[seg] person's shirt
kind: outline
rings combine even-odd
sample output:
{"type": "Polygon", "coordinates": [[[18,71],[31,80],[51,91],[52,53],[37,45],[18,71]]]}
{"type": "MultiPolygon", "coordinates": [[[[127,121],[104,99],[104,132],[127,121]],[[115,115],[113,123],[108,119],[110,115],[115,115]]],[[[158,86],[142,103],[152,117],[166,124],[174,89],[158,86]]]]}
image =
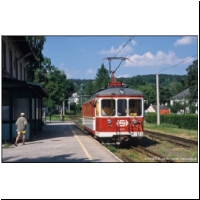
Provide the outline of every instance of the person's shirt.
{"type": "Polygon", "coordinates": [[[17,128],[18,131],[22,131],[26,129],[26,127],[27,121],[25,117],[19,117],[16,122],[17,128]]]}

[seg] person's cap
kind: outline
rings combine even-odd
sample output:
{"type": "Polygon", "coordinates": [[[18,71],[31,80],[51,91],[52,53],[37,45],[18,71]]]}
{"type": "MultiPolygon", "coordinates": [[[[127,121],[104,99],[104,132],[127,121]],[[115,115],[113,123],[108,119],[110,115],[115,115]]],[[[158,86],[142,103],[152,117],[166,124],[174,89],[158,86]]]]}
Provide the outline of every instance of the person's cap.
{"type": "Polygon", "coordinates": [[[25,113],[21,113],[21,115],[25,115],[25,113]]]}

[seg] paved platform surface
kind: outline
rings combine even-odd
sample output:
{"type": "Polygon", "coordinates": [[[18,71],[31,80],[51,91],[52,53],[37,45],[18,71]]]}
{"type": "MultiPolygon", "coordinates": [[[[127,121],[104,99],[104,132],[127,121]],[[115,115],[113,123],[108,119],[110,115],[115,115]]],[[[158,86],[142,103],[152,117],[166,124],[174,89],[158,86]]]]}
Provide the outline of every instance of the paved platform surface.
{"type": "Polygon", "coordinates": [[[7,148],[2,148],[2,162],[17,162],[22,163],[27,162],[31,163],[40,162],[40,163],[49,162],[55,163],[62,162],[80,162],[78,163],[87,162],[107,163],[114,162],[122,162],[122,161],[100,144],[88,134],[84,133],[72,122],[52,122],[46,124],[41,132],[37,134],[34,141],[26,141],[26,144],[24,145],[19,141],[17,148],[14,144],[7,148]]]}

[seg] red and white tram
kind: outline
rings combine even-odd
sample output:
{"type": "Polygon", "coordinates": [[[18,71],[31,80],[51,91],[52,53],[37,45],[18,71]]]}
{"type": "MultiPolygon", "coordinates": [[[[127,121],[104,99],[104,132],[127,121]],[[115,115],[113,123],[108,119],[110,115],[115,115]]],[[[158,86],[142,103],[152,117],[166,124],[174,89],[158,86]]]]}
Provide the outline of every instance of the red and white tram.
{"type": "MultiPolygon", "coordinates": [[[[144,97],[142,92],[129,88],[121,83],[116,81],[114,74],[115,71],[110,71],[112,74],[112,82],[107,86],[99,90],[86,101],[82,105],[82,116],[83,128],[91,133],[96,137],[100,139],[106,139],[110,141],[117,142],[128,141],[134,138],[139,138],[143,136],[144,130],[144,97]]],[[[116,57],[114,58],[106,58],[108,59],[118,59],[116,57]]],[[[127,59],[121,57],[119,59],[127,59]]]]}

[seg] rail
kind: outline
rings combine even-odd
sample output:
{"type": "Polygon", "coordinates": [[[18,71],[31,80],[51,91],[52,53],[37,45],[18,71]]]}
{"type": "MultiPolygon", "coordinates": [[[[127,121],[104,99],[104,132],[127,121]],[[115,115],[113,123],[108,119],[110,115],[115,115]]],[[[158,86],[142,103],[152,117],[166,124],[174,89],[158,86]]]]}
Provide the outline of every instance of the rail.
{"type": "Polygon", "coordinates": [[[144,131],[144,135],[148,135],[150,137],[154,138],[163,139],[172,143],[183,146],[189,148],[194,147],[198,147],[198,141],[196,141],[192,140],[179,137],[166,134],[156,132],[148,131],[144,131]]]}
{"type": "Polygon", "coordinates": [[[136,147],[133,146],[130,148],[140,152],[141,153],[146,155],[155,161],[160,162],[174,162],[173,160],[166,158],[163,156],[148,149],[141,146],[138,146],[136,147]]]}

